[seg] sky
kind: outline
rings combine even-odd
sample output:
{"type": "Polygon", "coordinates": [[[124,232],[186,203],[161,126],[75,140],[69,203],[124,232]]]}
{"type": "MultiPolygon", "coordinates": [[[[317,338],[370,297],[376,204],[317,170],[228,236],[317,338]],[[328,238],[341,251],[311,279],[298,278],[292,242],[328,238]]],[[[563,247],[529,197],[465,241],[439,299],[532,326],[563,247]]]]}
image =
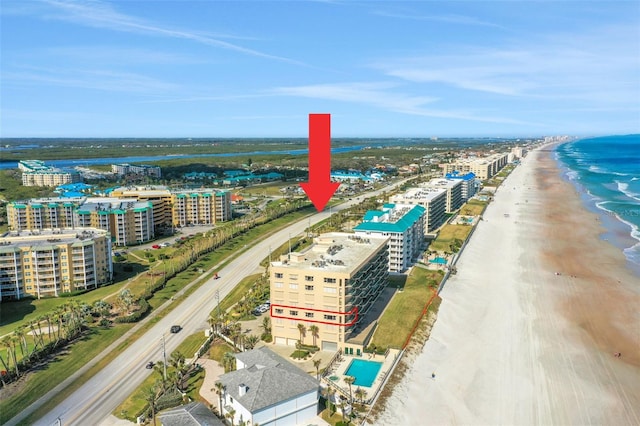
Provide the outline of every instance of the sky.
{"type": "Polygon", "coordinates": [[[640,133],[640,1],[608,1],[343,1],[83,0],[1,0],[0,9],[0,137],[307,137],[309,113],[330,113],[333,137],[527,137],[549,135],[589,136],[640,133]]]}

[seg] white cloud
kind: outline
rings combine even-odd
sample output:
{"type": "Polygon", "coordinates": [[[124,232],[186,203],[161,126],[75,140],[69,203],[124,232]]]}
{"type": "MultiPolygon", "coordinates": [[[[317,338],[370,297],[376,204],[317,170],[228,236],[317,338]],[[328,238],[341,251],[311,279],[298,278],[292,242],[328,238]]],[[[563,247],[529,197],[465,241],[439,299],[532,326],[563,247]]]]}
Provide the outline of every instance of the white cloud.
{"type": "Polygon", "coordinates": [[[232,43],[198,32],[177,29],[165,28],[119,12],[114,9],[111,4],[96,0],[71,1],[67,0],[43,0],[48,4],[55,8],[55,12],[44,16],[50,19],[57,19],[91,27],[104,28],[115,31],[136,33],[189,40],[202,44],[233,51],[248,55],[300,65],[305,64],[292,59],[269,54],[232,43]]]}
{"type": "Polygon", "coordinates": [[[490,22],[484,21],[472,16],[453,14],[429,15],[423,15],[382,11],[374,11],[372,14],[380,16],[398,19],[404,19],[421,21],[440,22],[448,24],[468,25],[477,26],[481,26],[498,28],[502,28],[501,26],[490,22]]]}
{"type": "Polygon", "coordinates": [[[468,111],[425,108],[425,105],[437,102],[438,98],[425,96],[412,96],[390,90],[399,86],[394,83],[379,82],[377,83],[349,83],[321,84],[300,86],[280,87],[274,89],[269,92],[278,95],[301,97],[359,103],[368,105],[394,112],[411,115],[487,122],[521,124],[525,123],[507,118],[497,117],[480,116],[468,111]]]}
{"type": "Polygon", "coordinates": [[[640,96],[640,56],[636,54],[640,48],[640,32],[637,27],[618,26],[614,28],[600,28],[590,34],[548,34],[543,37],[502,47],[490,48],[471,46],[448,46],[449,54],[417,54],[411,57],[378,59],[372,66],[391,76],[415,83],[438,84],[466,90],[515,97],[546,99],[568,99],[600,102],[629,103],[640,96]]]}
{"type": "Polygon", "coordinates": [[[5,83],[38,85],[40,84],[108,91],[136,93],[149,93],[154,94],[177,90],[179,86],[139,74],[127,72],[115,72],[110,70],[90,69],[61,69],[30,67],[23,67],[14,72],[5,72],[2,79],[5,83]]]}

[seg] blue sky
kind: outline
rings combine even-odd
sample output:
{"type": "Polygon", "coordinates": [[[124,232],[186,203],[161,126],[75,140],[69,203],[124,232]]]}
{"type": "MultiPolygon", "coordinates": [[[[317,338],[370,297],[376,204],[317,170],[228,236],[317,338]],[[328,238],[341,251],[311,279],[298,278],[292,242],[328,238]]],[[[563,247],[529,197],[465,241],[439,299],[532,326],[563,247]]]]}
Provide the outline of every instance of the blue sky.
{"type": "Polygon", "coordinates": [[[307,137],[308,113],[331,113],[333,137],[379,137],[593,135],[640,133],[640,1],[416,1],[412,2],[308,1],[131,1],[3,0],[0,6],[1,32],[0,137],[307,137]]]}

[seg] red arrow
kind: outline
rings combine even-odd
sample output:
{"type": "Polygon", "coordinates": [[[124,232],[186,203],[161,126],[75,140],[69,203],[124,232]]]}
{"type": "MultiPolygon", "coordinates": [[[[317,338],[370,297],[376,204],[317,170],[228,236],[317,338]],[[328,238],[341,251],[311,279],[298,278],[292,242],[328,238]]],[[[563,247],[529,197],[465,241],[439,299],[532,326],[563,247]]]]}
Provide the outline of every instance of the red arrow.
{"type": "Polygon", "coordinates": [[[309,114],[309,183],[300,183],[300,185],[319,212],[323,210],[326,205],[341,183],[330,182],[330,166],[331,160],[330,141],[330,114],[309,114]]]}

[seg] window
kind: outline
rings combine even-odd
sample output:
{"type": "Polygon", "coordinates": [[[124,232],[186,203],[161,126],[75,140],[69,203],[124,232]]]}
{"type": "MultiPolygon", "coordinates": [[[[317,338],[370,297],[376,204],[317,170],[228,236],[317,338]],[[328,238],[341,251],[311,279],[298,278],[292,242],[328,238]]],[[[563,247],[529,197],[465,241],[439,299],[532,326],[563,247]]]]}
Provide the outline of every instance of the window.
{"type": "Polygon", "coordinates": [[[314,313],[310,312],[306,312],[305,315],[306,318],[312,318],[314,317],[314,313]]]}
{"type": "Polygon", "coordinates": [[[275,282],[274,285],[274,287],[278,288],[282,288],[283,287],[283,283],[281,282],[275,282]]]}
{"type": "Polygon", "coordinates": [[[279,308],[276,308],[275,311],[276,314],[282,314],[284,313],[283,309],[279,308]]]}
{"type": "Polygon", "coordinates": [[[314,281],[314,277],[312,276],[305,276],[305,281],[309,281],[310,282],[314,281]]]}
{"type": "Polygon", "coordinates": [[[305,285],[305,290],[309,291],[313,291],[314,290],[314,286],[312,285],[305,285]]]}
{"type": "Polygon", "coordinates": [[[290,310],[289,313],[289,315],[294,316],[298,316],[298,311],[294,310],[290,310]]]}
{"type": "Polygon", "coordinates": [[[336,315],[329,315],[325,314],[324,317],[325,320],[336,320],[336,315]]]}
{"type": "Polygon", "coordinates": [[[298,284],[290,283],[289,285],[290,289],[296,289],[297,291],[298,287],[298,284]]]}
{"type": "Polygon", "coordinates": [[[275,273],[275,278],[283,278],[283,274],[281,273],[275,273]]]}
{"type": "Polygon", "coordinates": [[[336,283],[336,279],[334,278],[326,278],[325,276],[324,281],[326,283],[336,283]]]}
{"type": "Polygon", "coordinates": [[[337,289],[332,287],[326,287],[326,285],[323,289],[324,292],[326,293],[330,293],[334,294],[337,293],[337,289]]]}

